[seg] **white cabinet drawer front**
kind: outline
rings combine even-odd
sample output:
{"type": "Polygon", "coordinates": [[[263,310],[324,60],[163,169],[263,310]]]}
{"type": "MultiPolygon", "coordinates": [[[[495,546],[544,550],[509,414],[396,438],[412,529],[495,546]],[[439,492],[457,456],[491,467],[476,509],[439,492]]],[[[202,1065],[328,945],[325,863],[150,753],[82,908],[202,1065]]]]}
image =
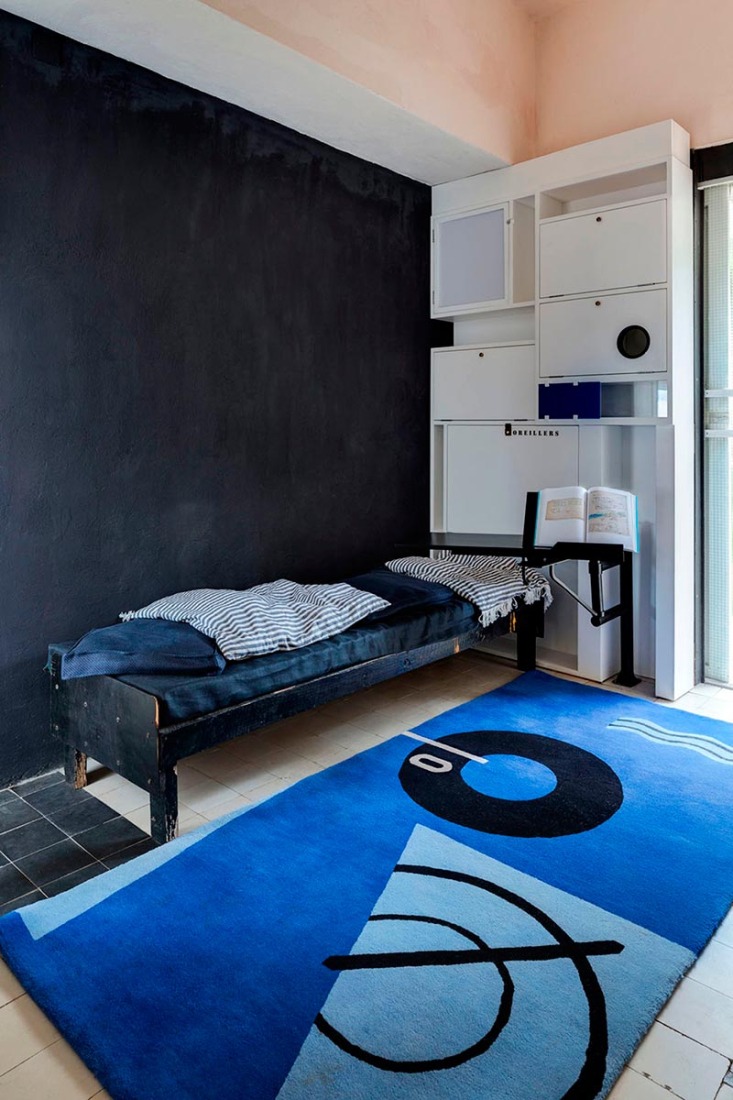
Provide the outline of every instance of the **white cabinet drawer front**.
{"type": "Polygon", "coordinates": [[[543,303],[540,307],[540,377],[619,375],[666,371],[666,289],[650,291],[543,303]],[[618,348],[619,335],[630,326],[639,326],[648,332],[649,346],[645,353],[636,358],[625,357],[618,348]]]}
{"type": "Polygon", "coordinates": [[[513,435],[507,436],[503,425],[450,424],[446,428],[445,463],[445,511],[446,527],[448,531],[505,534],[522,534],[526,493],[548,486],[578,484],[578,428],[573,426],[550,429],[541,427],[512,425],[513,435]]]}
{"type": "Polygon", "coordinates": [[[534,345],[473,350],[452,350],[434,355],[433,380],[433,418],[439,420],[496,419],[511,420],[536,418],[537,394],[534,361],[534,345]]]}
{"type": "Polygon", "coordinates": [[[438,313],[477,305],[504,301],[507,296],[506,278],[507,268],[507,229],[508,207],[504,205],[492,209],[435,221],[434,268],[434,312],[438,313]]]}
{"type": "Polygon", "coordinates": [[[667,282],[666,200],[660,200],[546,223],[540,226],[540,297],[546,297],[590,292],[667,282]]]}

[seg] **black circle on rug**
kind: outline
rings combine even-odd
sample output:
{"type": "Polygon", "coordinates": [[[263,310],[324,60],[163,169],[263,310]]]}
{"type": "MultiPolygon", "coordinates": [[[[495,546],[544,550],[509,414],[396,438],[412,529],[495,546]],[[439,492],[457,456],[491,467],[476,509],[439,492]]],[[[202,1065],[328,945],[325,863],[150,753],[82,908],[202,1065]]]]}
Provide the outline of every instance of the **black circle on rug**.
{"type": "Polygon", "coordinates": [[[501,730],[477,730],[444,736],[440,739],[445,748],[423,744],[417,746],[409,753],[398,774],[404,791],[426,810],[447,821],[486,833],[518,837],[554,837],[575,834],[596,828],[616,813],[623,801],[623,789],[619,778],[610,766],[589,751],[559,740],[532,733],[501,730]],[[542,764],[555,775],[556,787],[544,796],[520,801],[498,798],[477,791],[465,781],[462,772],[470,760],[451,751],[449,746],[475,756],[512,755],[542,764]],[[425,770],[425,753],[451,766],[446,770],[425,770]]]}

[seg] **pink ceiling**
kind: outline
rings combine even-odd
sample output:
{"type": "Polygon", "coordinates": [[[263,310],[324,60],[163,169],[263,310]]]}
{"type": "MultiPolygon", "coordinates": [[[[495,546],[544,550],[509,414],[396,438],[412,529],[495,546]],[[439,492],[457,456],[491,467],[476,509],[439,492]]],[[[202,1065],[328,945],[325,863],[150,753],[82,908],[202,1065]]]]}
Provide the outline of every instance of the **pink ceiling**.
{"type": "Polygon", "coordinates": [[[543,19],[553,14],[559,10],[573,4],[581,2],[583,0],[514,0],[516,6],[529,15],[536,19],[543,19]]]}

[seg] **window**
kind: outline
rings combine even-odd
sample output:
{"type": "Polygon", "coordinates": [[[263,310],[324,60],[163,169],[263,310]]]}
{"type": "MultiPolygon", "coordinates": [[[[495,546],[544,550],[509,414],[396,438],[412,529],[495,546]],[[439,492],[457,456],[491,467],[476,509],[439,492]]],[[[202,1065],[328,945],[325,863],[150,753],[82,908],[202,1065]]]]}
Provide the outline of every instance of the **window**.
{"type": "Polygon", "coordinates": [[[733,420],[732,414],[733,391],[733,184],[729,181],[703,183],[703,417],[704,439],[703,466],[704,626],[704,679],[727,684],[733,683],[732,651],[733,647],[733,420]]]}

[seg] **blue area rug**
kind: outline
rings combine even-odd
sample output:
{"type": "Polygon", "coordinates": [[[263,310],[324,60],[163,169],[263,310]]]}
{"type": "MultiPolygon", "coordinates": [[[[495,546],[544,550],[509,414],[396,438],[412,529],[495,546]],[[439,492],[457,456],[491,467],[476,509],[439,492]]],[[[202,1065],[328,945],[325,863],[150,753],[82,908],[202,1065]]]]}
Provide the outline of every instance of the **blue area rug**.
{"type": "Polygon", "coordinates": [[[587,1100],[604,1096],[667,997],[728,911],[733,877],[733,728],[685,712],[532,673],[302,782],[260,805],[213,824],[55,898],[13,913],[0,920],[0,950],[32,994],[116,1100],[320,1100],[431,1100],[587,1100]]]}

